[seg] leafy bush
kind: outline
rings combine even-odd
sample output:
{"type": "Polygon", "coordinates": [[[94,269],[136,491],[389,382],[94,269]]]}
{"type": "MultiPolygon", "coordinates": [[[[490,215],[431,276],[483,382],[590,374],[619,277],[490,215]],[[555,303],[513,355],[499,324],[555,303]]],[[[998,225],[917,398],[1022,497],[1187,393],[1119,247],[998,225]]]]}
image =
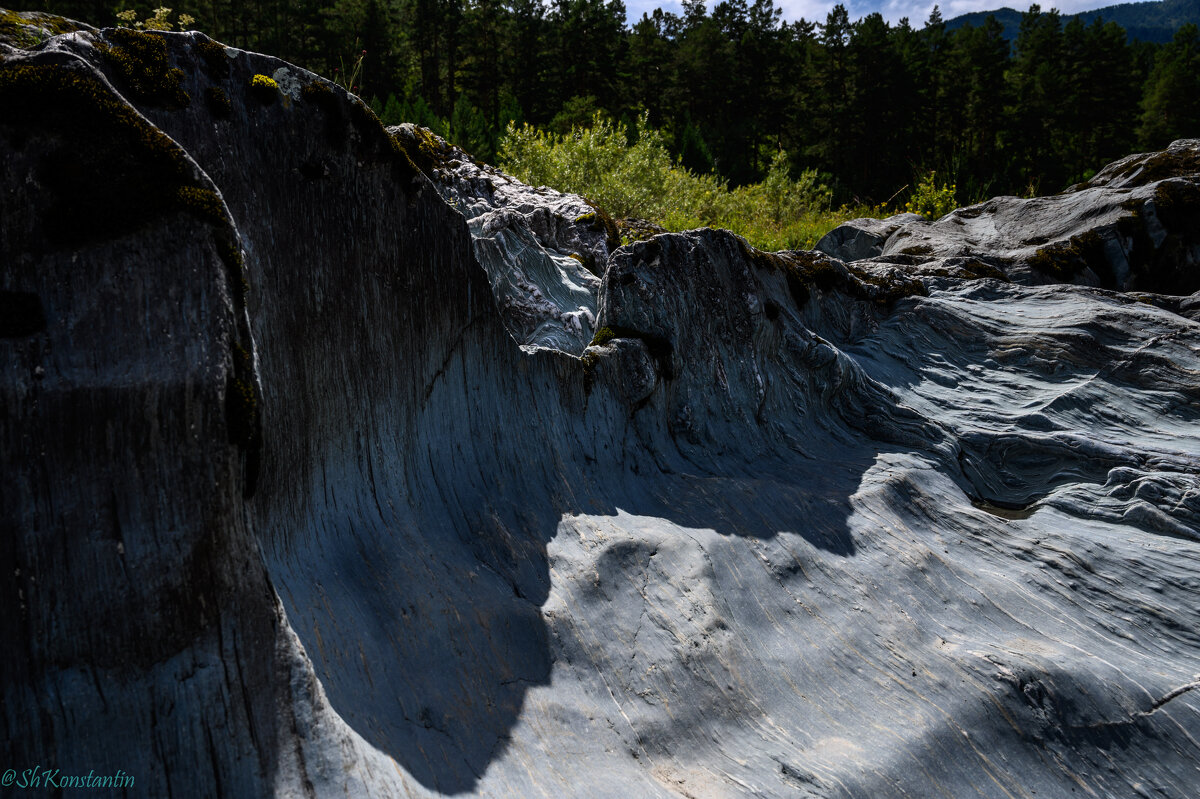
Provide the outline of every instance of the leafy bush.
{"type": "Polygon", "coordinates": [[[958,207],[956,199],[956,185],[943,183],[939,188],[936,183],[936,173],[932,171],[925,175],[915,189],[905,207],[908,212],[920,214],[931,219],[938,219],[958,207]]]}
{"type": "Polygon", "coordinates": [[[566,134],[541,131],[527,125],[509,125],[499,150],[499,166],[522,181],[582,195],[617,218],[642,217],[673,231],[709,226],[725,227],[748,238],[755,246],[772,249],[809,247],[832,226],[828,209],[831,192],[819,180],[815,170],[805,170],[798,179],[791,179],[787,153],[777,152],[763,182],[731,189],[717,176],[692,172],[670,156],[663,133],[649,126],[646,116],[640,117],[634,142],[627,126],[596,113],[589,127],[575,126],[566,134]]]}
{"type": "Polygon", "coordinates": [[[154,8],[152,17],[139,21],[137,11],[129,9],[115,13],[118,22],[116,26],[139,29],[156,30],[172,30],[175,24],[178,25],[179,30],[188,30],[197,21],[191,15],[184,13],[179,14],[177,24],[170,21],[171,8],[165,7],[154,8]]]}

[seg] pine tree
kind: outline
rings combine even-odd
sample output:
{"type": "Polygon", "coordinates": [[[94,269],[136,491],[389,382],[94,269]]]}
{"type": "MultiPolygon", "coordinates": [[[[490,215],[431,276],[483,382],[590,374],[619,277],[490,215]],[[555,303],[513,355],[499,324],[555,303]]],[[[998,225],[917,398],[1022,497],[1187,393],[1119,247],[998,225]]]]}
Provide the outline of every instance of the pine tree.
{"type": "Polygon", "coordinates": [[[1143,146],[1149,149],[1162,148],[1177,138],[1200,137],[1200,31],[1195,24],[1187,24],[1180,28],[1172,42],[1165,45],[1159,53],[1145,87],[1139,136],[1143,146]]]}

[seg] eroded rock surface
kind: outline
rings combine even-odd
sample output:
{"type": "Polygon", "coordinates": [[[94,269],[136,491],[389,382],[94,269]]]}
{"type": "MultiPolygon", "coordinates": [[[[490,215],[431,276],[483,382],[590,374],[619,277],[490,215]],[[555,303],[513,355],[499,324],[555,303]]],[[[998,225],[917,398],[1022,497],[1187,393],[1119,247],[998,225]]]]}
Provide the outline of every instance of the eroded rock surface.
{"type": "Polygon", "coordinates": [[[406,123],[392,130],[446,199],[467,218],[479,262],[483,264],[509,330],[521,344],[548,347],[578,355],[594,336],[598,287],[610,253],[621,243],[615,225],[608,215],[577,195],[565,194],[546,187],[532,188],[485,164],[427,130],[406,123]]]}
{"type": "Polygon", "coordinates": [[[1185,296],[1200,291],[1200,140],[1180,140],[1163,152],[1135,155],[1109,165],[1089,181],[1057,195],[1028,199],[1002,197],[954,211],[936,221],[898,217],[887,220],[854,220],[832,231],[818,243],[816,248],[847,261],[868,260],[937,269],[949,259],[981,259],[1002,269],[1010,279],[1027,284],[1064,281],[1118,290],[1185,296]]]}
{"type": "MultiPolygon", "coordinates": [[[[692,231],[603,251],[561,196],[539,213],[536,193],[475,164],[430,161],[410,131],[383,130],[362,104],[325,81],[272,58],[223,47],[199,35],[79,32],[0,52],[0,198],[0,402],[5,481],[0,488],[0,638],[5,654],[0,748],[9,764],[135,775],[137,795],[568,796],[1193,796],[1200,774],[1200,329],[1182,300],[1025,279],[1026,244],[994,230],[968,253],[951,232],[1008,211],[903,224],[876,256],[847,263],[822,252],[761,254],[727,231],[692,231]],[[594,347],[588,333],[537,339],[552,314],[521,316],[503,276],[587,247],[599,258],[594,347]],[[119,50],[162,61],[163,83],[132,83],[119,50]],[[885,252],[906,229],[948,250],[938,256],[885,252]]],[[[1161,186],[1189,184],[1187,144],[1104,170],[1089,186],[1033,208],[1071,236],[1119,224],[1113,191],[1162,217],[1161,186]]],[[[1190,269],[1187,224],[1130,274],[1190,269]]]]}

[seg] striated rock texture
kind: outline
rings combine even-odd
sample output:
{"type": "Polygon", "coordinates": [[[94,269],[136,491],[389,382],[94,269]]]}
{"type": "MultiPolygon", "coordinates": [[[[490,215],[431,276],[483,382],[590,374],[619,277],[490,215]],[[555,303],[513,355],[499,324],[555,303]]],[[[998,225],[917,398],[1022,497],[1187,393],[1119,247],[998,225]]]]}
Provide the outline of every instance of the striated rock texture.
{"type": "Polygon", "coordinates": [[[86,30],[0,44],[0,199],[0,449],[1,751],[10,767],[134,775],[130,795],[727,797],[1193,796],[1200,777],[1200,329],[1187,314],[1195,271],[1194,142],[1116,163],[1077,191],[1040,201],[996,200],[937,221],[865,226],[879,252],[822,252],[760,253],[722,230],[662,235],[620,249],[574,199],[522,187],[411,128],[384,130],[360,101],[295,66],[189,35],[86,30]],[[1089,261],[1071,279],[1138,288],[1136,295],[1048,280],[1036,252],[1090,233],[1119,245],[1132,199],[1151,249],[1127,261],[1129,282],[1089,261]],[[1046,244],[1010,237],[1025,214],[1036,219],[1046,244]],[[940,251],[896,253],[902,232],[940,251]],[[562,316],[583,307],[596,315],[576,330],[562,316]],[[517,290],[549,304],[535,313],[517,290]]]}
{"type": "Polygon", "coordinates": [[[578,195],[564,194],[547,187],[532,188],[488,165],[477,163],[469,154],[422,128],[407,123],[390,131],[430,179],[444,198],[467,218],[477,259],[486,272],[509,331],[522,344],[552,348],[579,355],[596,333],[597,290],[610,253],[621,243],[614,220],[578,195]]]}
{"type": "Polygon", "coordinates": [[[856,219],[830,232],[815,247],[842,260],[893,263],[930,270],[976,261],[1001,269],[1012,280],[1023,283],[1070,282],[1124,291],[1186,295],[1200,291],[1200,140],[1180,140],[1161,152],[1133,155],[1105,167],[1090,180],[1057,195],[1027,199],[1001,197],[955,211],[933,222],[909,213],[886,220],[856,219]]]}

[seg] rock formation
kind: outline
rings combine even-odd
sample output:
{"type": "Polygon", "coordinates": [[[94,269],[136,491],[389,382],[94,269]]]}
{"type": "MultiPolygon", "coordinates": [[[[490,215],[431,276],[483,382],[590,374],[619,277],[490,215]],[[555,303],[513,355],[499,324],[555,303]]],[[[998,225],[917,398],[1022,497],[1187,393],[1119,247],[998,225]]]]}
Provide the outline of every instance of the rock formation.
{"type": "Polygon", "coordinates": [[[1017,282],[1071,282],[1123,291],[1189,295],[1200,289],[1200,140],[1175,141],[1166,151],[1130,156],[1107,166],[1089,181],[1054,196],[1029,198],[1001,197],[955,211],[933,222],[911,213],[884,220],[854,220],[829,233],[815,248],[845,261],[871,261],[937,269],[953,259],[978,260],[998,268],[1017,282]]]}
{"type": "Polygon", "coordinates": [[[1084,186],[1054,198],[994,200],[936,221],[859,222],[810,252],[760,253],[723,230],[668,234],[619,248],[602,216],[578,199],[524,187],[412,128],[384,130],[359,100],[293,65],[186,34],[28,28],[0,44],[0,199],[0,427],[5,479],[0,488],[1,747],[9,767],[133,775],[132,796],[1066,796],[1194,795],[1200,771],[1200,333],[1195,310],[1197,142],[1115,163],[1084,186]]]}

